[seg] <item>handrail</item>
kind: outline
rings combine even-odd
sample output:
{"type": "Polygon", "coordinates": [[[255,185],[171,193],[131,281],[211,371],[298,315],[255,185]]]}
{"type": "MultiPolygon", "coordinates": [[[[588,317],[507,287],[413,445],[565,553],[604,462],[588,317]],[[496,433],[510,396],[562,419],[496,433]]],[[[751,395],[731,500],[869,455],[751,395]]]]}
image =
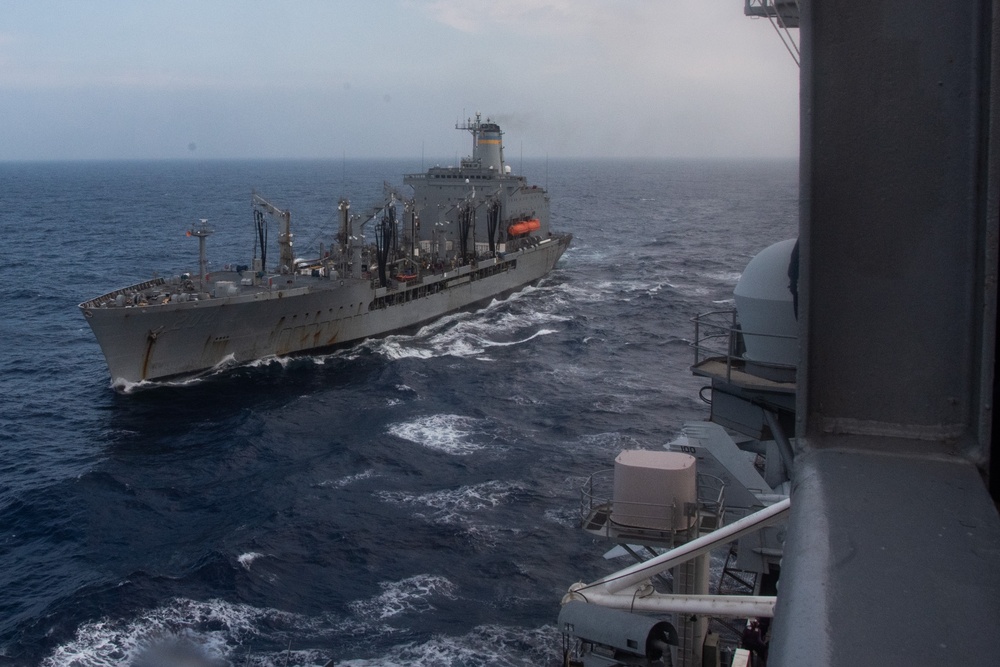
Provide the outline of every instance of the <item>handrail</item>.
{"type": "Polygon", "coordinates": [[[786,498],[781,501],[750,514],[723,528],[708,535],[702,536],[647,561],[636,564],[577,589],[582,590],[601,586],[605,592],[615,593],[644,580],[657,573],[664,571],[709,551],[719,545],[738,540],[742,536],[786,520],[790,507],[790,499],[786,498]]]}
{"type": "MultiPolygon", "coordinates": [[[[597,511],[602,510],[606,512],[605,534],[612,524],[627,527],[631,530],[639,530],[653,533],[662,531],[655,529],[630,526],[616,522],[613,517],[614,506],[613,489],[613,467],[592,473],[581,488],[581,498],[580,515],[581,525],[586,525],[587,520],[597,511]]],[[[699,526],[701,516],[715,516],[719,526],[724,518],[725,508],[725,484],[723,480],[715,476],[702,473],[696,473],[697,494],[696,503],[685,509],[687,514],[695,518],[693,526],[699,526]]],[[[645,503],[629,500],[628,504],[630,508],[647,508],[661,510],[674,508],[672,503],[645,503]]]]}
{"type": "Polygon", "coordinates": [[[165,278],[159,277],[147,281],[124,287],[91,299],[80,304],[80,308],[96,308],[105,303],[113,302],[115,298],[120,294],[127,294],[131,292],[141,292],[151,287],[165,284],[165,278]]]}
{"type": "MultiPolygon", "coordinates": [[[[743,338],[748,335],[761,338],[796,340],[796,335],[761,333],[743,330],[737,321],[736,309],[707,311],[690,318],[695,325],[695,339],[688,345],[694,349],[694,366],[696,367],[704,361],[715,359],[725,362],[726,380],[731,382],[733,367],[742,368],[746,361],[741,352],[743,338]],[[709,341],[725,340],[723,344],[712,345],[709,341]]],[[[795,371],[796,365],[754,360],[754,364],[760,367],[795,371]]]]}

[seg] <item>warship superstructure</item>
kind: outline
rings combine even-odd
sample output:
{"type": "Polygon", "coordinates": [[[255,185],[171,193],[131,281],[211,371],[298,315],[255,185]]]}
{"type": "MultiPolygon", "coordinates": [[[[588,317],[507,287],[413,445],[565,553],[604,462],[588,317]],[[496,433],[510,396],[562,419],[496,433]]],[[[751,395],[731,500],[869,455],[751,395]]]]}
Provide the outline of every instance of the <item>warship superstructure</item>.
{"type": "Polygon", "coordinates": [[[368,216],[353,215],[348,200],[339,200],[337,243],[313,259],[295,259],[289,213],[254,192],[250,200],[257,232],[251,263],[208,273],[204,243],[212,232],[205,223],[188,233],[200,240],[199,274],[156,278],[109,292],[79,304],[104,354],[116,389],[143,382],[196,375],[229,364],[240,364],[268,357],[307,354],[412,327],[454,311],[509,294],[547,275],[571,242],[572,235],[549,230],[549,193],[516,174],[504,163],[501,127],[478,114],[455,127],[472,135],[474,151],[457,166],[433,167],[424,173],[404,175],[404,184],[414,191],[409,198],[387,184],[384,203],[368,216]],[[268,222],[277,220],[279,257],[276,266],[267,267],[268,222]]]}

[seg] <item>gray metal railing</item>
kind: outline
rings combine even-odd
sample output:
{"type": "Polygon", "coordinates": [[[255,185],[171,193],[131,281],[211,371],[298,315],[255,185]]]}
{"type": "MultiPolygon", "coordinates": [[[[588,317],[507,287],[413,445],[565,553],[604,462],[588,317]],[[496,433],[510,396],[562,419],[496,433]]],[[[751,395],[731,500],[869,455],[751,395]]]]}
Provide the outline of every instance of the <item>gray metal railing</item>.
{"type": "MultiPolygon", "coordinates": [[[[620,525],[629,529],[652,533],[663,532],[653,529],[642,529],[615,521],[613,489],[614,469],[604,469],[591,474],[581,488],[580,509],[580,523],[586,529],[596,515],[604,515],[605,519],[601,522],[602,532],[609,537],[612,525],[620,525]]],[[[725,506],[725,482],[718,477],[702,473],[697,473],[697,502],[688,504],[684,509],[685,515],[695,518],[689,530],[699,528],[706,524],[706,518],[713,529],[721,526],[724,522],[725,506]]],[[[643,503],[629,500],[628,504],[631,514],[635,514],[636,508],[649,510],[649,516],[662,516],[665,512],[674,508],[673,503],[643,503]]]]}
{"type": "Polygon", "coordinates": [[[165,281],[161,276],[144,282],[121,288],[92,299],[79,305],[85,308],[96,308],[107,303],[113,303],[116,297],[121,294],[127,294],[137,292],[141,292],[152,287],[165,284],[165,281]]]}
{"type": "MultiPolygon", "coordinates": [[[[796,340],[797,336],[752,332],[745,331],[738,325],[736,309],[710,311],[697,315],[690,320],[695,324],[694,341],[689,344],[694,350],[694,367],[708,360],[717,360],[725,365],[725,379],[730,382],[733,369],[742,370],[747,360],[743,357],[744,349],[744,336],[750,335],[754,337],[789,340],[796,340]]],[[[795,371],[795,365],[758,361],[754,360],[754,364],[759,367],[795,371]]]]}

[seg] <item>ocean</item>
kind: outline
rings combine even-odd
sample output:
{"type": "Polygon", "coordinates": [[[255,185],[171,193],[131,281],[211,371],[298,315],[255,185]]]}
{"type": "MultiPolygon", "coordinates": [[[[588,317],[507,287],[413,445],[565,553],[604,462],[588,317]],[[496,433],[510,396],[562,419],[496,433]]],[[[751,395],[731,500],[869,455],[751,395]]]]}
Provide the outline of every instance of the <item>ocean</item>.
{"type": "Polygon", "coordinates": [[[204,217],[217,232],[207,241],[210,266],[247,262],[253,247],[251,188],[291,212],[296,248],[303,252],[335,238],[337,198],[348,196],[356,213],[381,200],[383,180],[401,187],[403,173],[423,171],[419,160],[0,163],[0,347],[0,665],[80,666],[182,664],[226,665],[505,666],[561,665],[561,639],[556,627],[560,599],[572,582],[593,580],[629,563],[602,557],[611,546],[579,530],[580,487],[590,473],[609,468],[622,448],[658,448],[676,437],[685,422],[707,418],[708,408],[697,396],[703,383],[690,374],[694,314],[732,307],[732,290],[749,259],[771,243],[795,236],[798,202],[796,162],[529,160],[511,166],[551,192],[552,228],[574,233],[574,242],[549,277],[501,302],[444,318],[414,333],[369,341],[320,357],[262,361],[192,382],[120,394],[112,389],[103,356],[76,304],[134,281],[197,270],[197,241],[184,233],[204,217]]]}

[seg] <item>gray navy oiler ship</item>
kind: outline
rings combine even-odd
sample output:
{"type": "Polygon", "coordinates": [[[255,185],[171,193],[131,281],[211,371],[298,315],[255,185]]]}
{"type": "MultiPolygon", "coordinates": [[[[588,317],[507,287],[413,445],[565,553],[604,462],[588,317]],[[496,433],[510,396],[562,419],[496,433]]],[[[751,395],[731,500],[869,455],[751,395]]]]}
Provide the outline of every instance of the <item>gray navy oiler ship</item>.
{"type": "Polygon", "coordinates": [[[573,236],[550,231],[548,192],[511,173],[504,160],[500,125],[477,116],[455,127],[472,133],[473,153],[456,167],[433,167],[425,173],[404,175],[404,184],[412,188],[414,196],[407,198],[387,184],[385,202],[367,217],[352,215],[349,202],[340,199],[337,244],[314,259],[294,258],[290,215],[254,192],[251,201],[256,231],[254,255],[249,265],[207,273],[205,238],[212,233],[204,224],[188,233],[199,238],[199,275],[156,278],[110,292],[79,304],[106,358],[113,385],[120,390],[137,383],[197,375],[216,368],[270,357],[312,353],[421,324],[451,312],[509,294],[547,275],[567,248],[573,236]],[[267,269],[267,229],[271,220],[279,222],[277,266],[267,269]],[[372,232],[374,243],[366,243],[361,235],[372,232]]]}

